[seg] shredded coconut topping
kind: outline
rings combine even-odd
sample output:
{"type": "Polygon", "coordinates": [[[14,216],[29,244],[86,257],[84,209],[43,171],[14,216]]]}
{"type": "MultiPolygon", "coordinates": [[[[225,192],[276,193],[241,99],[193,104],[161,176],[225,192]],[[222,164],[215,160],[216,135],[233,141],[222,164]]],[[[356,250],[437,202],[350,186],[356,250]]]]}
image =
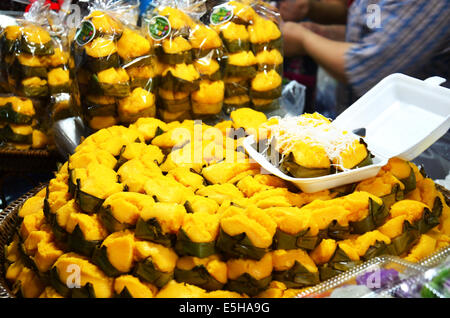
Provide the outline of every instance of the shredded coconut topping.
{"type": "Polygon", "coordinates": [[[359,140],[357,136],[344,130],[338,128],[325,119],[303,116],[288,117],[287,118],[274,117],[278,119],[278,124],[273,124],[263,125],[264,128],[269,130],[269,135],[270,144],[275,144],[276,149],[283,157],[291,152],[295,146],[296,142],[301,141],[312,146],[319,146],[324,149],[333,166],[337,166],[344,171],[348,170],[341,165],[342,160],[341,156],[342,152],[351,149],[355,142],[359,140]]]}

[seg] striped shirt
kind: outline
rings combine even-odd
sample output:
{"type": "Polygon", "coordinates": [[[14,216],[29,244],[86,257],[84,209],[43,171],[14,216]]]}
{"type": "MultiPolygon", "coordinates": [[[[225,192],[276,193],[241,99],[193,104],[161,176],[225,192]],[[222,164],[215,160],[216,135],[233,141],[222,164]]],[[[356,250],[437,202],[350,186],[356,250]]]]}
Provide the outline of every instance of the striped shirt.
{"type": "Polygon", "coordinates": [[[433,76],[440,76],[450,80],[450,0],[354,0],[349,10],[347,25],[346,41],[356,44],[346,52],[346,74],[349,82],[339,94],[338,99],[338,112],[342,111],[385,77],[393,73],[401,73],[421,79],[433,76]]]}

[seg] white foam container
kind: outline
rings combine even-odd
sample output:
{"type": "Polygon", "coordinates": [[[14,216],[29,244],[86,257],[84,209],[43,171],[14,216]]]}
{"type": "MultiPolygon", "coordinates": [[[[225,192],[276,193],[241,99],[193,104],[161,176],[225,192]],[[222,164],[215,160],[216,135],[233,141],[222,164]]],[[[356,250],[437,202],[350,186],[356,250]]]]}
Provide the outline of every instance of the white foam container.
{"type": "Polygon", "coordinates": [[[366,128],[366,135],[364,139],[373,155],[375,156],[371,165],[335,174],[312,178],[295,178],[288,176],[268,161],[266,157],[258,152],[253,146],[254,142],[253,136],[246,137],[243,144],[250,157],[257,162],[268,172],[294,184],[304,192],[311,193],[360,181],[375,176],[390,158],[397,157],[409,161],[413,160],[447,132],[450,127],[450,90],[440,86],[446,80],[439,77],[432,77],[422,81],[402,74],[396,73],[386,77],[337,117],[333,122],[338,128],[349,131],[361,128],[366,128]]]}

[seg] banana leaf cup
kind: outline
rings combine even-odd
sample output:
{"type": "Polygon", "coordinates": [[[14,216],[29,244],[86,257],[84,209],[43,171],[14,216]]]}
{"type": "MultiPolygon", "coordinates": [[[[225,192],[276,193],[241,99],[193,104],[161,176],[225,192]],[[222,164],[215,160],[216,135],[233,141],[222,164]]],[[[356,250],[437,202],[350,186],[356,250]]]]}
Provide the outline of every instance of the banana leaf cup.
{"type": "Polygon", "coordinates": [[[151,218],[145,221],[141,218],[139,218],[136,224],[135,235],[138,238],[154,242],[162,245],[168,247],[174,246],[177,238],[175,234],[168,233],[164,233],[160,225],[158,220],[155,218],[151,218]]]}
{"type": "Polygon", "coordinates": [[[203,289],[210,291],[215,290],[219,290],[223,288],[224,284],[216,280],[207,270],[203,265],[200,265],[195,267],[190,270],[183,270],[176,268],[174,271],[174,277],[176,281],[181,283],[185,283],[198,286],[203,289]]]}
{"type": "Polygon", "coordinates": [[[91,255],[92,255],[92,262],[101,268],[102,270],[107,276],[112,277],[117,277],[125,273],[123,273],[113,266],[109,260],[107,251],[107,247],[103,245],[98,245],[94,247],[94,248],[91,255]]]}
{"type": "Polygon", "coordinates": [[[250,90],[250,95],[252,99],[262,99],[270,101],[270,102],[275,99],[281,97],[282,86],[278,86],[278,87],[269,90],[263,91],[259,91],[252,88],[250,90]]]}
{"type": "Polygon", "coordinates": [[[218,102],[214,103],[201,103],[194,100],[192,100],[192,113],[197,117],[207,117],[213,115],[219,114],[221,112],[223,105],[223,101],[218,102]]]}
{"type": "Polygon", "coordinates": [[[242,51],[249,51],[251,48],[248,31],[247,30],[246,25],[237,23],[233,21],[227,23],[219,26],[220,36],[227,53],[236,53],[242,51]]]}
{"type": "Polygon", "coordinates": [[[221,228],[219,234],[216,244],[216,248],[221,251],[225,258],[229,259],[232,258],[246,258],[250,259],[259,260],[268,252],[268,249],[264,248],[255,247],[248,237],[245,232],[232,236],[228,234],[224,231],[221,228]]]}
{"type": "Polygon", "coordinates": [[[248,79],[254,77],[256,74],[256,69],[254,65],[234,65],[229,63],[228,62],[224,68],[224,76],[231,77],[237,77],[246,78],[248,79]]]}
{"type": "Polygon", "coordinates": [[[52,99],[51,104],[51,109],[50,114],[51,118],[54,122],[60,120],[67,118],[77,116],[79,109],[79,105],[69,94],[65,93],[66,94],[60,94],[60,96],[64,95],[67,97],[60,97],[62,98],[57,97],[52,99]]]}
{"type": "Polygon", "coordinates": [[[388,254],[403,257],[420,238],[421,235],[429,231],[440,224],[440,216],[442,215],[443,205],[440,198],[436,196],[432,209],[425,207],[422,213],[421,218],[411,223],[410,221],[406,220],[403,222],[402,229],[402,233],[392,239],[390,244],[386,248],[385,253],[388,254]]]}
{"type": "Polygon", "coordinates": [[[77,224],[72,232],[73,233],[68,233],[67,238],[67,245],[70,250],[82,255],[90,257],[92,256],[96,248],[103,241],[99,240],[87,240],[84,234],[81,229],[77,224]]]}
{"type": "Polygon", "coordinates": [[[193,56],[194,59],[198,59],[206,57],[214,59],[219,60],[224,56],[224,51],[222,47],[218,47],[214,48],[193,48],[192,52],[193,56]]]}
{"type": "Polygon", "coordinates": [[[73,45],[72,50],[77,66],[77,73],[78,81],[84,84],[88,85],[88,78],[90,78],[91,74],[100,72],[109,68],[116,68],[120,67],[120,60],[117,52],[117,48],[114,40],[110,37],[97,37],[85,45],[81,46],[73,45]]]}
{"type": "Polygon", "coordinates": [[[114,83],[102,82],[98,75],[94,74],[91,78],[89,86],[90,88],[90,92],[95,95],[102,95],[122,98],[127,97],[130,93],[131,89],[130,88],[129,77],[126,78],[122,81],[114,83]]]}
{"type": "Polygon", "coordinates": [[[283,47],[283,40],[281,31],[278,25],[273,21],[269,19],[264,18],[260,16],[256,16],[252,24],[248,28],[249,37],[251,44],[253,52],[257,53],[264,50],[271,50],[275,49],[281,52],[283,47]]]}
{"type": "Polygon", "coordinates": [[[262,43],[251,43],[251,45],[252,51],[256,53],[265,50],[271,50],[275,49],[281,51],[283,47],[283,41],[282,37],[279,37],[279,38],[272,40],[268,42],[262,43]]]}
{"type": "Polygon", "coordinates": [[[65,93],[71,93],[72,89],[72,81],[70,77],[69,70],[62,68],[55,68],[48,72],[48,77],[49,95],[55,95],[65,93]]]}
{"type": "Polygon", "coordinates": [[[0,138],[8,142],[16,143],[21,144],[32,144],[32,133],[33,129],[28,125],[5,124],[2,128],[0,125],[0,138]]]}
{"type": "Polygon", "coordinates": [[[199,116],[208,116],[215,115],[221,112],[223,103],[224,91],[224,86],[225,86],[223,81],[214,81],[202,80],[200,83],[200,87],[198,91],[193,92],[191,95],[192,111],[194,115],[199,116]]]}
{"type": "Polygon", "coordinates": [[[22,35],[18,42],[18,49],[22,52],[34,55],[45,56],[54,54],[54,45],[53,41],[48,32],[44,29],[35,25],[29,25],[23,27],[22,31],[22,35]]]}
{"type": "Polygon", "coordinates": [[[196,242],[192,241],[183,229],[180,229],[177,234],[176,242],[175,243],[174,248],[178,255],[182,255],[193,256],[201,258],[207,257],[216,253],[215,241],[207,242],[196,242]]]}
{"type": "Polygon", "coordinates": [[[386,219],[389,215],[389,211],[386,207],[384,203],[380,205],[376,201],[369,197],[368,215],[362,219],[354,222],[349,222],[351,229],[351,234],[362,234],[373,230],[380,226],[386,219]]]}
{"type": "Polygon", "coordinates": [[[6,26],[0,38],[2,49],[3,54],[9,54],[13,53],[16,49],[18,45],[20,37],[21,37],[21,27],[17,25],[9,25],[11,26],[6,26]]]}
{"type": "Polygon", "coordinates": [[[86,65],[89,70],[94,73],[97,73],[110,68],[116,68],[120,67],[120,59],[117,53],[113,53],[113,54],[102,57],[93,57],[89,55],[86,55],[86,65]]]}
{"type": "Polygon", "coordinates": [[[347,255],[343,249],[337,246],[335,251],[333,255],[329,261],[325,264],[319,267],[320,281],[324,281],[335,276],[340,274],[362,263],[360,260],[353,260],[347,255]]]}
{"type": "Polygon", "coordinates": [[[223,43],[226,48],[228,53],[236,53],[242,51],[248,51],[252,48],[251,47],[249,40],[238,39],[234,39],[230,40],[222,36],[223,43]]]}
{"type": "Polygon", "coordinates": [[[405,189],[403,190],[405,194],[415,189],[416,187],[416,179],[415,174],[413,169],[411,167],[410,175],[409,173],[408,177],[399,180],[403,183],[403,184],[405,187],[405,189]]]}
{"type": "Polygon", "coordinates": [[[150,284],[143,282],[138,278],[134,276],[128,275],[124,275],[120,277],[117,277],[114,281],[114,298],[149,298],[153,297],[156,293],[156,287],[150,284]]]}
{"type": "Polygon", "coordinates": [[[199,88],[200,75],[192,64],[178,64],[174,67],[170,67],[165,70],[162,75],[160,83],[160,87],[165,90],[169,91],[178,92],[192,92],[198,90],[199,88]]]}
{"type": "Polygon", "coordinates": [[[86,213],[95,213],[99,210],[103,203],[104,199],[99,198],[86,192],[81,190],[81,180],[79,179],[74,180],[73,174],[73,170],[69,169],[69,179],[68,183],[69,187],[69,191],[82,211],[86,213]]]}
{"type": "Polygon", "coordinates": [[[25,59],[34,60],[39,58],[35,56],[29,57],[27,55],[21,54],[18,58],[14,59],[13,63],[9,69],[10,74],[18,79],[22,79],[26,78],[33,77],[47,78],[47,67],[42,63],[38,62],[30,63],[25,59]],[[28,65],[24,63],[32,64],[36,65],[28,65]]]}
{"type": "Polygon", "coordinates": [[[153,41],[146,37],[144,34],[130,28],[126,27],[123,32],[122,36],[118,39],[117,44],[117,51],[120,57],[121,63],[125,67],[133,66],[136,67],[147,65],[151,65],[153,61],[154,55],[153,41]]]}
{"type": "Polygon", "coordinates": [[[326,237],[327,230],[319,231],[318,235],[311,235],[309,228],[308,228],[297,233],[293,234],[288,233],[277,228],[273,241],[273,246],[271,247],[275,250],[280,249],[287,250],[296,249],[300,248],[306,250],[313,250],[316,246],[320,244],[321,240],[326,237]]]}
{"type": "Polygon", "coordinates": [[[60,226],[57,221],[56,217],[56,213],[50,211],[50,209],[48,205],[48,201],[44,200],[44,213],[46,217],[47,222],[50,224],[51,229],[56,241],[66,247],[67,247],[67,243],[69,234],[66,230],[66,229],[60,226]]]}
{"type": "Polygon", "coordinates": [[[57,267],[53,267],[50,271],[50,283],[53,288],[62,296],[66,298],[96,298],[95,291],[91,283],[87,283],[81,287],[77,287],[69,288],[66,284],[61,281],[58,271],[57,267]]]}
{"type": "MultiPolygon", "coordinates": [[[[331,168],[310,168],[304,167],[298,164],[294,161],[294,157],[291,151],[287,156],[286,155],[280,163],[280,169],[285,172],[296,178],[311,178],[323,176],[331,174],[331,168]]],[[[271,151],[275,151],[272,148],[271,151]]]]}
{"type": "Polygon", "coordinates": [[[98,214],[102,223],[108,231],[108,232],[112,233],[117,232],[128,229],[134,228],[135,225],[133,224],[122,223],[115,218],[111,210],[111,206],[106,206],[106,208],[103,204],[98,210],[98,214]]]}
{"type": "Polygon", "coordinates": [[[196,59],[194,62],[194,65],[196,69],[200,75],[201,80],[217,81],[222,79],[222,73],[219,62],[216,60],[207,56],[205,57],[196,59]]]}
{"type": "Polygon", "coordinates": [[[21,81],[19,85],[19,94],[25,97],[45,97],[48,95],[49,89],[48,85],[46,80],[41,79],[38,77],[30,77],[32,78],[27,78],[21,81]]]}
{"type": "Polygon", "coordinates": [[[0,121],[2,121],[15,124],[31,124],[34,115],[22,113],[18,111],[14,110],[13,105],[11,101],[7,101],[7,102],[1,105],[0,106],[0,121]]]}
{"type": "Polygon", "coordinates": [[[173,113],[185,111],[189,111],[191,108],[191,100],[189,94],[181,92],[177,93],[173,93],[169,90],[166,94],[161,88],[158,95],[159,105],[167,111],[173,113]]]}
{"type": "Polygon", "coordinates": [[[160,104],[163,108],[169,112],[174,113],[185,111],[189,111],[191,108],[191,103],[189,97],[185,97],[185,98],[177,100],[169,100],[161,98],[158,100],[160,100],[160,104]]]}
{"type": "Polygon", "coordinates": [[[152,78],[148,77],[134,77],[130,79],[130,89],[132,90],[135,88],[140,87],[153,93],[156,93],[158,85],[158,78],[156,77],[152,78]]]}
{"type": "Polygon", "coordinates": [[[272,279],[283,283],[289,288],[303,288],[308,286],[312,286],[317,284],[320,282],[319,271],[315,272],[311,272],[303,265],[299,262],[295,261],[293,266],[289,269],[284,271],[274,271],[272,274],[272,279]]]}
{"type": "Polygon", "coordinates": [[[166,53],[162,47],[158,46],[157,48],[156,46],[156,53],[161,62],[165,64],[182,64],[180,63],[191,64],[193,61],[193,57],[192,50],[188,50],[176,53],[166,53]]]}
{"type": "Polygon", "coordinates": [[[392,186],[391,193],[380,197],[383,201],[387,209],[389,209],[394,203],[403,199],[404,197],[404,190],[402,190],[400,185],[399,184],[395,184],[392,186]]]}
{"type": "Polygon", "coordinates": [[[155,98],[154,94],[140,87],[138,87],[132,90],[129,96],[118,100],[117,112],[118,112],[120,122],[126,124],[133,123],[141,117],[155,117],[156,113],[156,107],[155,98]]]}
{"type": "Polygon", "coordinates": [[[160,288],[167,284],[171,280],[175,277],[173,272],[164,272],[159,270],[153,262],[151,257],[149,257],[144,260],[137,263],[133,271],[133,275],[134,275],[145,281],[154,285],[160,288]]]}
{"type": "Polygon", "coordinates": [[[266,289],[269,285],[272,280],[272,275],[261,279],[256,279],[248,273],[245,273],[235,279],[229,279],[226,285],[226,289],[237,292],[241,294],[245,294],[251,297],[255,296],[266,289]]]}
{"type": "Polygon", "coordinates": [[[249,95],[249,83],[248,79],[237,77],[239,78],[231,77],[226,77],[224,78],[225,86],[225,97],[227,98],[236,96],[249,95]]]}
{"type": "Polygon", "coordinates": [[[205,262],[199,262],[195,260],[195,257],[186,257],[185,259],[189,265],[183,265],[177,262],[177,265],[174,270],[174,277],[177,282],[195,285],[208,291],[219,290],[223,288],[226,282],[226,275],[227,268],[225,263],[221,264],[224,266],[210,266],[210,262],[221,261],[217,254],[205,259],[205,262]],[[222,277],[219,282],[218,277],[222,277]],[[192,264],[190,264],[190,260],[192,260],[192,264]],[[219,272],[214,273],[214,270],[219,272]],[[224,273],[225,277],[223,277],[224,273]]]}

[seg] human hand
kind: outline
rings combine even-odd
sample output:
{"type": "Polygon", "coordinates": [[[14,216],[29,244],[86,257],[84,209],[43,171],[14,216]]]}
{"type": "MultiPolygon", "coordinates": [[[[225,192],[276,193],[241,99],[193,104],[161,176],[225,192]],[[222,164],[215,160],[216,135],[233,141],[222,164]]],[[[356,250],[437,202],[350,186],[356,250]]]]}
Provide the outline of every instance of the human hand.
{"type": "Polygon", "coordinates": [[[281,25],[281,29],[283,37],[283,45],[284,55],[287,57],[297,56],[302,55],[306,55],[303,47],[302,38],[302,33],[306,30],[301,24],[292,22],[286,22],[281,25]]]}
{"type": "Polygon", "coordinates": [[[307,15],[309,10],[310,4],[310,0],[282,0],[279,5],[279,9],[281,17],[285,21],[298,21],[304,19],[307,15]]]}

